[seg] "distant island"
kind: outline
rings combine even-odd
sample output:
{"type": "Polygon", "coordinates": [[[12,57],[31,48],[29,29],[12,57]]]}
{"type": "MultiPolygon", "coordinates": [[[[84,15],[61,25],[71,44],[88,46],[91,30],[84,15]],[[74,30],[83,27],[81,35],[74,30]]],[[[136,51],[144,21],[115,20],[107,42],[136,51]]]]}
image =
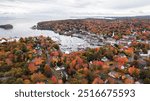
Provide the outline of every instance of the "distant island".
{"type": "Polygon", "coordinates": [[[13,25],[9,24],[4,24],[6,25],[0,25],[0,28],[2,28],[6,30],[13,29],[13,25]]]}

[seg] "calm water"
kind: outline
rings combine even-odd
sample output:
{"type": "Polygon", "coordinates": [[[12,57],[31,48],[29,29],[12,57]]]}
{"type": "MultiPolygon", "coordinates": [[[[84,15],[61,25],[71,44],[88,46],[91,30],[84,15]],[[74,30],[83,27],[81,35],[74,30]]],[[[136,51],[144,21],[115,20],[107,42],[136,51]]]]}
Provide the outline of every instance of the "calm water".
{"type": "MultiPolygon", "coordinates": [[[[75,37],[60,35],[56,33],[52,32],[54,31],[38,30],[33,30],[30,28],[34,25],[36,25],[36,23],[40,21],[45,21],[42,19],[32,19],[16,18],[10,19],[4,18],[6,19],[0,19],[0,25],[3,24],[11,24],[15,27],[13,29],[9,30],[0,29],[0,38],[12,38],[16,37],[20,38],[21,37],[38,36],[43,35],[43,36],[47,36],[51,37],[54,41],[56,41],[61,44],[60,46],[63,52],[64,51],[77,51],[79,47],[80,48],[92,47],[88,42],[82,39],[75,37]]],[[[56,20],[58,19],[53,19],[45,18],[45,20],[56,20]]]]}

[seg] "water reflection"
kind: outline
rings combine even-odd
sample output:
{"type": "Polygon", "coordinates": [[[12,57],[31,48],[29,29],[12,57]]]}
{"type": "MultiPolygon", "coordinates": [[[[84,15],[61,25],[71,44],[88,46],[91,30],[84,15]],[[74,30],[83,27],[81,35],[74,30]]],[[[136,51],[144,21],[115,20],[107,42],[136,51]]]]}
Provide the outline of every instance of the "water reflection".
{"type": "Polygon", "coordinates": [[[72,51],[76,51],[83,48],[90,47],[91,47],[89,43],[86,41],[80,38],[68,36],[60,35],[57,33],[52,32],[54,31],[42,30],[33,30],[30,28],[38,22],[38,20],[27,20],[19,19],[17,20],[2,20],[0,24],[8,24],[8,23],[13,25],[14,27],[13,29],[9,30],[0,29],[0,38],[18,38],[22,37],[37,36],[44,35],[42,36],[47,36],[51,37],[54,41],[57,41],[60,45],[61,50],[63,51],[67,51],[71,52],[72,51]]]}

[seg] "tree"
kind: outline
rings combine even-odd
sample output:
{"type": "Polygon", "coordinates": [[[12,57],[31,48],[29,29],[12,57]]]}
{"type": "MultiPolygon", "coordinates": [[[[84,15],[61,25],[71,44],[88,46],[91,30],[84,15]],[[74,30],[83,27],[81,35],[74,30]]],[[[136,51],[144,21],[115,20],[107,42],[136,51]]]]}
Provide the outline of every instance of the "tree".
{"type": "Polygon", "coordinates": [[[28,79],[26,79],[22,82],[25,84],[30,84],[32,82],[28,79]]]}
{"type": "Polygon", "coordinates": [[[128,62],[128,58],[126,57],[119,57],[119,56],[115,58],[115,61],[118,62],[118,66],[120,66],[124,65],[128,62]]]}
{"type": "Polygon", "coordinates": [[[140,79],[142,79],[145,84],[150,84],[150,70],[141,70],[140,75],[140,79]]]}
{"type": "Polygon", "coordinates": [[[21,78],[17,78],[16,82],[14,83],[19,84],[23,84],[23,79],[21,78]]]}
{"type": "Polygon", "coordinates": [[[104,65],[104,62],[100,61],[93,61],[93,65],[101,67],[104,65]]]}
{"type": "Polygon", "coordinates": [[[134,66],[130,67],[128,69],[129,74],[134,76],[138,76],[140,74],[140,70],[139,69],[134,67],[134,66]]]}
{"type": "Polygon", "coordinates": [[[92,83],[93,84],[103,84],[105,82],[103,80],[98,77],[96,77],[92,83]]]}
{"type": "Polygon", "coordinates": [[[4,61],[6,61],[7,65],[9,65],[9,66],[13,64],[13,62],[8,58],[4,61]]]}
{"type": "Polygon", "coordinates": [[[52,72],[50,67],[47,63],[44,67],[44,75],[49,78],[52,77],[52,72]]]}
{"type": "Polygon", "coordinates": [[[56,76],[53,75],[51,78],[53,84],[56,84],[58,81],[56,77],[56,76]]]}
{"type": "Polygon", "coordinates": [[[124,82],[126,84],[133,84],[134,82],[134,80],[126,78],[124,82]]]}
{"type": "Polygon", "coordinates": [[[32,62],[30,62],[28,66],[29,71],[32,73],[36,71],[38,69],[36,65],[32,62]]]}
{"type": "Polygon", "coordinates": [[[150,84],[150,78],[145,78],[144,80],[144,84],[150,84]]]}
{"type": "Polygon", "coordinates": [[[41,57],[36,57],[34,60],[35,65],[41,65],[43,61],[41,57]]]}
{"type": "Polygon", "coordinates": [[[23,52],[27,52],[28,50],[26,44],[22,44],[21,49],[23,52]]]}
{"type": "Polygon", "coordinates": [[[134,51],[135,50],[131,47],[126,49],[124,50],[126,51],[124,51],[126,55],[131,56],[133,55],[134,51]]]}
{"type": "Polygon", "coordinates": [[[54,52],[51,52],[50,56],[59,56],[61,54],[57,51],[52,51],[54,52]]]}
{"type": "Polygon", "coordinates": [[[31,79],[33,83],[41,82],[46,80],[46,77],[41,73],[34,73],[31,75],[31,79]]]}
{"type": "Polygon", "coordinates": [[[58,44],[54,44],[53,47],[57,50],[59,50],[60,49],[58,44]]]}

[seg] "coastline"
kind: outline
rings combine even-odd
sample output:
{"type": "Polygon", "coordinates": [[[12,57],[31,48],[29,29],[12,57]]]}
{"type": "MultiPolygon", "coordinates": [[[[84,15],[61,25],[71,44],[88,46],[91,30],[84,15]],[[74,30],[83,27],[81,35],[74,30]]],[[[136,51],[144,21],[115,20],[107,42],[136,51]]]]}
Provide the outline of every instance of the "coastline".
{"type": "MultiPolygon", "coordinates": [[[[82,20],[75,19],[73,20],[64,20],[44,22],[40,30],[34,30],[30,29],[30,31],[33,31],[33,34],[24,34],[30,36],[20,37],[17,36],[10,38],[10,41],[4,38],[0,44],[1,53],[0,51],[0,68],[2,72],[0,74],[1,77],[0,82],[3,83],[30,83],[63,84],[126,84],[137,84],[150,83],[149,77],[150,66],[149,62],[150,52],[150,30],[148,25],[150,22],[144,19],[138,20],[133,19],[128,21],[123,19],[123,20],[86,19],[82,20]],[[57,44],[53,38],[54,38],[60,41],[57,44]],[[60,43],[61,44],[66,45],[65,47],[61,47],[60,43]],[[42,31],[44,36],[40,36],[42,31]],[[91,47],[88,47],[87,43],[90,44],[91,47]],[[72,47],[77,49],[72,51],[72,47]],[[38,32],[37,37],[36,36],[35,32],[38,32]],[[86,41],[85,42],[84,47],[82,42],[86,41]],[[110,26],[114,27],[111,30],[110,26]],[[113,30],[118,30],[114,33],[113,30]],[[47,32],[46,37],[44,32],[47,32]],[[131,25],[130,21],[132,21],[132,27],[131,25]],[[16,37],[17,41],[14,41],[16,37]],[[103,26],[105,28],[100,28],[103,26]],[[105,29],[103,31],[100,29],[105,29]],[[121,33],[116,33],[120,31],[121,33]],[[131,30],[131,26],[133,30],[131,30]],[[73,39],[74,41],[70,40],[73,39]]],[[[28,25],[24,30],[29,27],[28,25]]],[[[23,26],[17,27],[19,28],[23,26]]]]}

